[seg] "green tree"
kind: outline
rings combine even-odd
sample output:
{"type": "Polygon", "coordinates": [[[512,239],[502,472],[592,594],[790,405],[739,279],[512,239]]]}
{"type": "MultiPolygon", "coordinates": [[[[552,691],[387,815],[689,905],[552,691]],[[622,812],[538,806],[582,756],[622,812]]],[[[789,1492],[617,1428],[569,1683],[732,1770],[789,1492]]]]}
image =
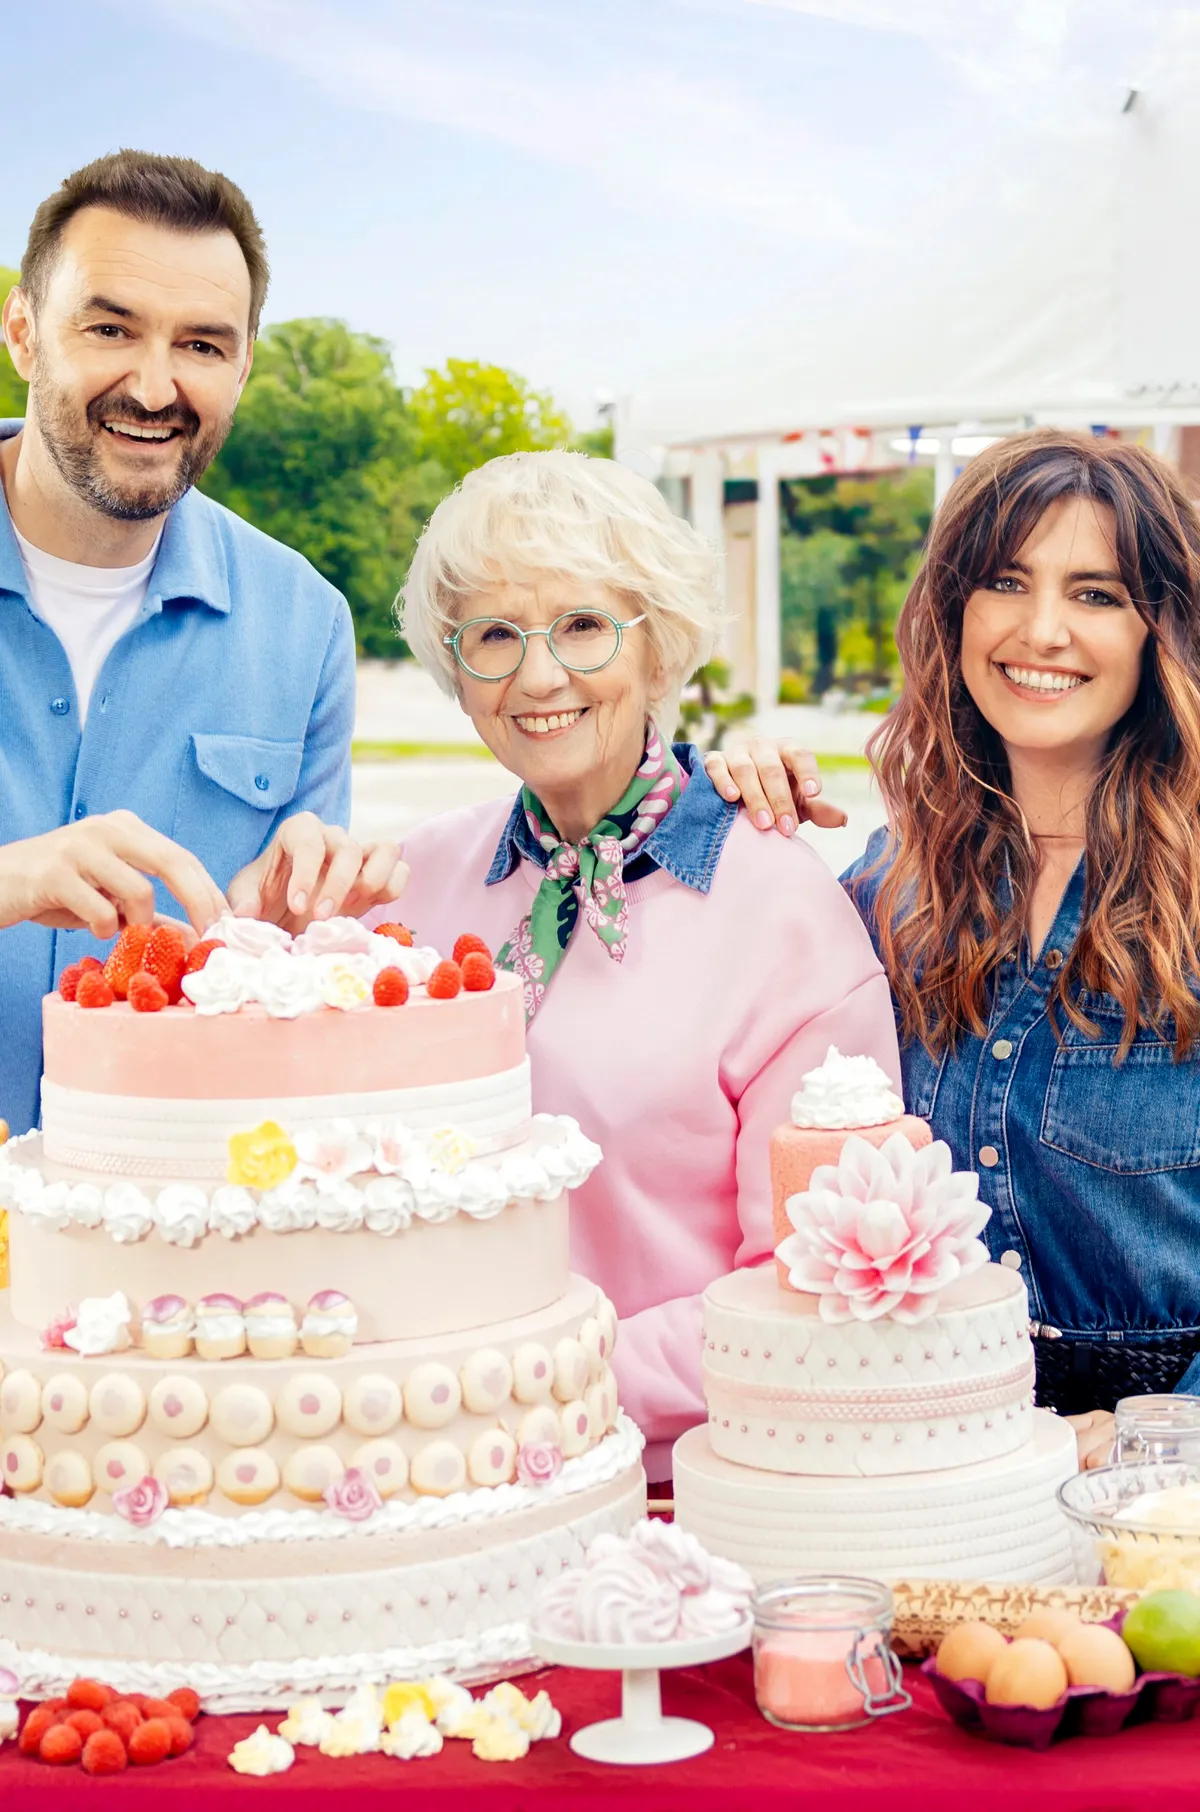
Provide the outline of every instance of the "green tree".
{"type": "MultiPolygon", "coordinates": [[[[25,413],[27,385],[16,373],[7,350],[0,340],[0,418],[23,417],[25,413]]],[[[0,304],[5,299],[9,291],[19,280],[19,272],[11,268],[0,266],[0,304]]]]}
{"type": "Polygon", "coordinates": [[[427,370],[424,384],[412,392],[410,402],[419,446],[424,457],[442,467],[452,484],[495,455],[565,446],[571,443],[571,424],[547,393],[534,390],[523,378],[502,368],[473,361],[450,359],[442,371],[427,370]]]}

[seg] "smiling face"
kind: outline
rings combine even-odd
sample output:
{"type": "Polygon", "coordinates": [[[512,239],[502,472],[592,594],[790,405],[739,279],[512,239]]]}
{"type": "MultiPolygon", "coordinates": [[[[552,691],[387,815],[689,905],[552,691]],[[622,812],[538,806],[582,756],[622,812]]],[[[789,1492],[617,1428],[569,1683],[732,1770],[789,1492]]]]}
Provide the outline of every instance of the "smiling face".
{"type": "Polygon", "coordinates": [[[1035,760],[1073,758],[1094,766],[1102,756],[1111,732],[1133,704],[1138,690],[1148,631],[1119,573],[1113,510],[1088,498],[1067,497],[1048,507],[1016,554],[1014,561],[969,596],[963,614],[961,659],[964,681],[977,707],[1010,752],[1035,760]]]}
{"type": "Polygon", "coordinates": [[[5,329],[18,368],[30,381],[30,416],[56,469],[73,493],[106,516],[131,522],[159,516],[172,506],[210,464],[227,436],[250,365],[250,276],[238,242],[228,231],[190,233],[132,219],[107,208],[87,207],[71,218],[63,232],[36,315],[18,291],[6,308],[5,329]]]}
{"type": "MultiPolygon", "coordinates": [[[[513,675],[498,681],[480,680],[459,671],[459,700],[488,749],[542,801],[562,836],[574,841],[588,833],[625,791],[644,753],[645,725],[661,694],[657,665],[643,623],[625,632],[619,654],[605,667],[591,673],[574,673],[557,662],[544,634],[530,638],[524,662],[513,675]]],[[[592,611],[602,610],[623,624],[642,613],[606,585],[549,575],[530,583],[503,582],[466,600],[459,620],[493,615],[525,630],[546,629],[564,613],[578,613],[580,633],[586,635],[592,611]]]]}

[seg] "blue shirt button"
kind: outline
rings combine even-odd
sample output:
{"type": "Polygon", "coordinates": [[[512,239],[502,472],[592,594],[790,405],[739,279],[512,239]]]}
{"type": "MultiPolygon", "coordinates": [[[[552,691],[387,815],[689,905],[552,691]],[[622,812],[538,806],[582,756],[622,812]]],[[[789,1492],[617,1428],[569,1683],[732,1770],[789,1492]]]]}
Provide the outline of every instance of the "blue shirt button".
{"type": "Polygon", "coordinates": [[[55,715],[62,716],[68,714],[70,709],[69,701],[66,698],[58,697],[50,701],[50,709],[55,715]]]}
{"type": "Polygon", "coordinates": [[[87,815],[87,810],[86,805],[82,802],[78,802],[74,809],[74,816],[76,820],[81,819],[87,815]]]}
{"type": "Polygon", "coordinates": [[[269,790],[270,782],[269,777],[263,773],[255,776],[254,782],[256,789],[262,792],[269,790]]]}

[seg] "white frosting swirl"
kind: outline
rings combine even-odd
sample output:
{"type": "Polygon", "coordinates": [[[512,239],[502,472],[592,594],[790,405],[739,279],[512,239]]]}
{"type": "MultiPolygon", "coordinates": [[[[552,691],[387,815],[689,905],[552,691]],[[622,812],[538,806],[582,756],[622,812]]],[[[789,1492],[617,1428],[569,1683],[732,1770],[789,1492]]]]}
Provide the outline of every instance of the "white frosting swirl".
{"type": "Polygon", "coordinates": [[[250,1233],[258,1223],[259,1215],[258,1203],[248,1190],[243,1187],[225,1184],[214,1191],[209,1208],[209,1224],[212,1231],[230,1239],[250,1233]]]}
{"type": "Polygon", "coordinates": [[[24,1211],[29,1217],[43,1226],[55,1230],[61,1230],[68,1225],[71,1219],[70,1208],[71,1193],[70,1186],[61,1182],[48,1184],[41,1193],[28,1192],[27,1201],[22,1204],[24,1211]]]}
{"type": "Polygon", "coordinates": [[[288,950],[294,942],[290,934],[281,927],[260,920],[225,914],[205,934],[205,939],[219,940],[229,951],[258,958],[272,950],[288,950]]]}
{"type": "Polygon", "coordinates": [[[303,957],[278,948],[268,952],[258,963],[252,982],[255,997],[273,1018],[292,1019],[316,1010],[323,1005],[320,967],[313,956],[303,957]]]}
{"type": "Polygon", "coordinates": [[[153,1224],[153,1215],[150,1202],[138,1186],[127,1181],[110,1186],[105,1192],[104,1205],[104,1226],[110,1237],[119,1243],[128,1244],[141,1240],[148,1234],[153,1224]]]}
{"type": "Polygon", "coordinates": [[[406,1230],[411,1224],[415,1207],[415,1196],[411,1186],[405,1179],[395,1176],[381,1176],[368,1182],[365,1189],[365,1224],[371,1232],[389,1237],[406,1230]]]}
{"type": "Polygon", "coordinates": [[[196,1184],[177,1183],[166,1186],[159,1193],[152,1209],[153,1219],[164,1241],[188,1249],[196,1244],[208,1230],[210,1204],[206,1192],[196,1184]]]}
{"type": "Polygon", "coordinates": [[[330,1335],[345,1335],[353,1339],[358,1327],[358,1316],[352,1306],[341,1310],[308,1310],[304,1315],[301,1332],[306,1336],[322,1337],[330,1335]]]}
{"type": "Polygon", "coordinates": [[[131,1306],[123,1292],[118,1291],[108,1297],[83,1299],[77,1307],[75,1325],[62,1335],[66,1345],[84,1357],[95,1357],[123,1350],[130,1345],[131,1306]]]}
{"type": "Polygon", "coordinates": [[[876,1126],[900,1119],[904,1113],[904,1106],[881,1067],[869,1056],[844,1056],[831,1045],[823,1064],[803,1076],[800,1089],[792,1096],[791,1122],[799,1128],[829,1129],[850,1129],[876,1126]]]}
{"type": "MultiPolygon", "coordinates": [[[[235,949],[217,949],[210,952],[203,968],[182,978],[182,991],[201,1015],[211,1016],[235,1012],[254,998],[258,964],[253,956],[235,949]]],[[[254,921],[236,921],[248,924],[254,921]]]]}
{"type": "Polygon", "coordinates": [[[266,1724],[260,1724],[253,1733],[236,1744],[227,1759],[229,1766],[239,1774],[262,1778],[288,1770],[295,1761],[294,1748],[281,1736],[271,1733],[266,1724]]]}
{"type": "Polygon", "coordinates": [[[332,1191],[319,1192],[316,1207],[317,1225],[329,1231],[344,1233],[356,1231],[364,1224],[365,1198],[363,1191],[348,1182],[342,1182],[332,1191]]]}
{"type": "Polygon", "coordinates": [[[102,1190],[94,1184],[80,1183],[73,1186],[70,1191],[69,1214],[72,1224],[91,1230],[97,1230],[104,1222],[104,1198],[102,1190]]]}
{"type": "Polygon", "coordinates": [[[300,934],[294,938],[291,948],[295,955],[301,957],[317,957],[331,955],[368,954],[376,940],[375,935],[358,919],[347,917],[333,917],[324,921],[315,920],[300,934]]]}
{"type": "Polygon", "coordinates": [[[412,1706],[403,1713],[380,1739],[380,1747],[384,1754],[397,1759],[408,1760],[433,1756],[441,1751],[444,1740],[439,1730],[422,1712],[418,1706],[412,1706]]]}
{"type": "Polygon", "coordinates": [[[261,1225],[274,1234],[310,1230],[317,1225],[317,1197],[315,1189],[308,1183],[297,1180],[293,1173],[274,1189],[264,1193],[259,1199],[258,1214],[261,1225]]]}
{"type": "Polygon", "coordinates": [[[610,1553],[579,1575],[575,1602],[580,1640],[616,1646],[633,1646],[670,1641],[677,1633],[682,1595],[672,1582],[656,1574],[627,1549],[624,1553],[610,1553]]]}

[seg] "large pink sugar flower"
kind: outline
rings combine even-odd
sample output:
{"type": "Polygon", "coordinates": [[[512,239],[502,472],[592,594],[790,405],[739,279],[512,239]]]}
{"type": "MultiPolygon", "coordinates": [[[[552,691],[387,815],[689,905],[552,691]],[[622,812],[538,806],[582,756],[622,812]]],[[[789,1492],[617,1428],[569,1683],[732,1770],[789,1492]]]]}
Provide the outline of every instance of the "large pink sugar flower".
{"type": "Polygon", "coordinates": [[[355,1522],[364,1521],[382,1507],[382,1497],[367,1474],[358,1467],[350,1467],[324,1490],[324,1501],[335,1513],[355,1522]]]}
{"type": "Polygon", "coordinates": [[[978,1238],[991,1212],[978,1201],[978,1177],[972,1172],[954,1172],[949,1146],[938,1141],[917,1152],[902,1134],[893,1135],[878,1150],[860,1136],[847,1137],[837,1164],[816,1167],[808,1189],[788,1199],[786,1206],[795,1231],[776,1248],[794,1289],[820,1295],[820,1318],[827,1323],[874,1320],[887,1316],[903,1324],[917,1324],[935,1311],[939,1292],[985,1263],[989,1254],[978,1238]]]}
{"type": "Polygon", "coordinates": [[[557,1443],[546,1441],[527,1441],[520,1446],[516,1458],[516,1474],[521,1483],[528,1485],[544,1485],[553,1480],[563,1468],[564,1458],[561,1448],[557,1443]]]}
{"type": "Polygon", "coordinates": [[[169,1505],[169,1493],[165,1483],[151,1475],[146,1475],[138,1483],[113,1493],[112,1502],[114,1511],[136,1527],[146,1527],[157,1519],[169,1505]]]}

